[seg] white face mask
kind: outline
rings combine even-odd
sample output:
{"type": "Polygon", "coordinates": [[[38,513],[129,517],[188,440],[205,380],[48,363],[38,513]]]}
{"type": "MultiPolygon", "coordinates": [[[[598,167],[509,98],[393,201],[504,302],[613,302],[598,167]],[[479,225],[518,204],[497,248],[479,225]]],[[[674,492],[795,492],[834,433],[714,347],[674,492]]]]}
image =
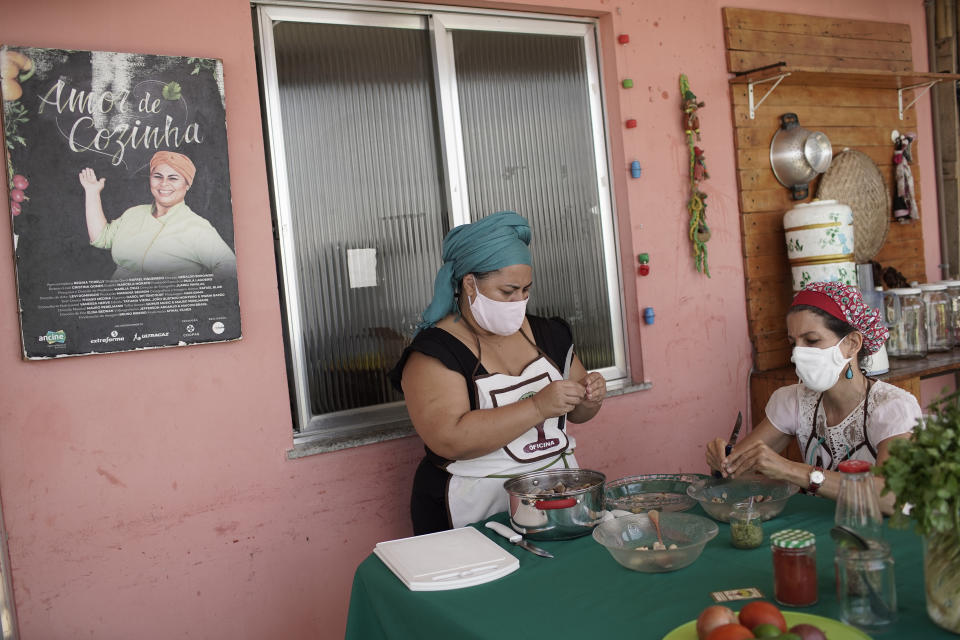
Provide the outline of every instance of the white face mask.
{"type": "Polygon", "coordinates": [[[493,300],[483,295],[474,281],[476,288],[476,296],[472,301],[468,298],[471,312],[478,325],[484,329],[498,335],[505,336],[514,334],[521,328],[525,315],[525,310],[528,300],[505,302],[493,300]]]}
{"type": "Polygon", "coordinates": [[[813,347],[794,347],[792,353],[791,360],[795,365],[797,374],[805,386],[814,391],[823,392],[831,388],[836,384],[841,373],[852,358],[844,358],[839,346],[843,339],[835,345],[825,349],[813,347]]]}

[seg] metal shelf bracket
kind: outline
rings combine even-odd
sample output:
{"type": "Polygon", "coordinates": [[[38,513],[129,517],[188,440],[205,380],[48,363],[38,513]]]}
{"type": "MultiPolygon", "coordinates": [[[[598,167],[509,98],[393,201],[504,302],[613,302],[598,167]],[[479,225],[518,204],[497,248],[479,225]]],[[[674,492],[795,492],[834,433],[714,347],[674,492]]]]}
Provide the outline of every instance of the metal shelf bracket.
{"type": "Polygon", "coordinates": [[[749,118],[754,120],[756,111],[762,103],[776,88],[783,80],[791,74],[788,72],[776,76],[772,76],[761,80],[751,81],[748,84],[749,118]],[[755,102],[754,95],[754,85],[774,81],[774,83],[760,99],[755,102]]]}
{"type": "Polygon", "coordinates": [[[898,89],[898,103],[899,119],[904,120],[904,111],[912,106],[935,85],[941,80],[934,80],[929,82],[921,83],[898,89]],[[915,94],[914,99],[905,106],[904,107],[903,93],[904,91],[923,88],[922,90],[915,94]]]}

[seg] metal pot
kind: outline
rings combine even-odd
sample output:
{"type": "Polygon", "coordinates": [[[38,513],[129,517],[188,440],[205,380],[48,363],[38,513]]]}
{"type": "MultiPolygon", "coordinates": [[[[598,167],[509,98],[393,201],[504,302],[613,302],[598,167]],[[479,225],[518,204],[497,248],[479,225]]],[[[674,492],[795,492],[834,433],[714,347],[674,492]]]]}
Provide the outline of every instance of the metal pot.
{"type": "Polygon", "coordinates": [[[808,195],[808,183],[821,173],[826,171],[832,160],[832,147],[826,135],[821,132],[813,132],[799,126],[797,114],[787,113],[781,116],[781,126],[772,139],[770,149],[770,161],[774,175],[781,184],[791,189],[793,200],[805,199],[808,195]]]}
{"type": "Polygon", "coordinates": [[[503,485],[509,496],[509,513],[511,526],[529,539],[540,540],[558,540],[575,538],[588,534],[601,520],[604,510],[604,494],[605,474],[587,469],[552,469],[524,474],[506,481],[503,485]]]}

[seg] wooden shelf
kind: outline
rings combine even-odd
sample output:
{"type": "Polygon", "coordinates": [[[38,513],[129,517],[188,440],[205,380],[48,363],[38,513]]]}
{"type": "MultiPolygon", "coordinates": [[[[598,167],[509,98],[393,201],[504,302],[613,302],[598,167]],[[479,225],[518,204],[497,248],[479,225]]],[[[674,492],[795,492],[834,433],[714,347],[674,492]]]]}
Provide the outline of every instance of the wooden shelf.
{"type": "Polygon", "coordinates": [[[733,85],[747,85],[750,117],[752,120],[760,105],[780,84],[843,87],[854,89],[870,88],[875,89],[897,90],[900,119],[903,120],[903,112],[911,106],[934,85],[940,82],[960,80],[960,74],[916,72],[902,72],[871,70],[858,70],[803,67],[793,67],[786,65],[779,65],[769,68],[731,77],[728,82],[733,85]],[[755,99],[754,90],[757,85],[766,85],[770,86],[761,98],[755,99]],[[918,90],[912,101],[904,105],[903,91],[918,90]]]}
{"type": "Polygon", "coordinates": [[[784,65],[729,78],[730,84],[744,84],[768,81],[781,75],[790,74],[782,81],[786,84],[805,85],[814,84],[820,86],[847,86],[855,88],[904,89],[935,82],[950,80],[960,80],[960,74],[916,72],[897,72],[873,70],[852,71],[848,69],[838,69],[803,67],[794,67],[784,65]]]}

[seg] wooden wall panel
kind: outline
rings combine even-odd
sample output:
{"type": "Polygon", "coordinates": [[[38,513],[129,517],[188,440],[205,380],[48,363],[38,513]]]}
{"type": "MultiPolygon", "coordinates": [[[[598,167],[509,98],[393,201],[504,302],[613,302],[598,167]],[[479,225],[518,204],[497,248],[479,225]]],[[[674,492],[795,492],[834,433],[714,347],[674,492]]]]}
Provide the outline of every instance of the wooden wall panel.
{"type": "Polygon", "coordinates": [[[794,34],[824,36],[847,39],[862,39],[909,43],[911,39],[909,26],[904,24],[858,20],[851,20],[795,14],[735,8],[723,8],[724,25],[726,29],[757,30],[778,32],[785,34],[794,34]]]}
{"type": "MultiPolygon", "coordinates": [[[[727,57],[728,69],[732,71],[743,71],[753,69],[782,61],[784,57],[776,53],[761,52],[733,51],[727,50],[727,57]]],[[[911,71],[911,64],[907,61],[863,58],[850,61],[847,66],[851,65],[856,68],[883,71],[911,71]]],[[[829,56],[807,55],[790,55],[791,62],[798,66],[819,68],[837,65],[838,59],[829,56]]]]}
{"type": "MultiPolygon", "coordinates": [[[[797,113],[801,127],[826,133],[836,154],[848,147],[864,152],[877,164],[892,199],[894,188],[893,148],[890,137],[892,130],[915,131],[917,119],[915,109],[908,109],[900,121],[897,106],[897,92],[893,89],[830,85],[783,84],[770,93],[751,120],[748,107],[748,88],[742,84],[731,85],[731,102],[734,125],[749,329],[757,371],[774,370],[789,364],[790,349],[786,339],[784,317],[793,295],[782,224],[783,214],[797,204],[787,189],[778,183],[770,167],[769,146],[783,113],[797,113]]],[[[735,73],[782,61],[790,67],[814,67],[839,71],[912,71],[911,40],[909,25],[866,21],[845,20],[745,9],[723,8],[728,70],[735,73]]],[[[911,280],[924,280],[923,245],[920,221],[902,224],[892,222],[885,244],[875,259],[885,266],[893,266],[911,280]]],[[[766,94],[771,82],[755,86],[757,98],[766,94]]],[[[912,164],[915,180],[919,188],[919,168],[912,164]]],[[[819,181],[810,184],[811,200],[819,181]]],[[[923,216],[922,197],[917,191],[923,216]]]]}

